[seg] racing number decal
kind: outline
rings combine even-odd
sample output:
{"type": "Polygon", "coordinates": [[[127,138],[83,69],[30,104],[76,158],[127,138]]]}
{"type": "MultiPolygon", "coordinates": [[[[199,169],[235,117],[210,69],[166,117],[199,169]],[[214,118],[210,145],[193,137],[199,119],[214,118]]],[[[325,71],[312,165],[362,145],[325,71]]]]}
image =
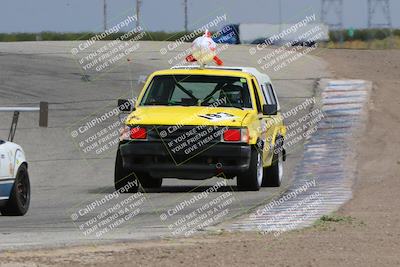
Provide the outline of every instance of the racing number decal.
{"type": "Polygon", "coordinates": [[[237,118],[234,115],[222,112],[218,112],[220,113],[210,114],[200,115],[198,116],[207,119],[211,121],[220,121],[232,119],[237,118]]]}

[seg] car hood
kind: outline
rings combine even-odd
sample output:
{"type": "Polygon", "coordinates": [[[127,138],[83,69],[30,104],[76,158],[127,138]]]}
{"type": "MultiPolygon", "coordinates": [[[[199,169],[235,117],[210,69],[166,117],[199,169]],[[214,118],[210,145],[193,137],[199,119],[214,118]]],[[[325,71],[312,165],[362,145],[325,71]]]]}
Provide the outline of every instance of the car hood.
{"type": "Polygon", "coordinates": [[[242,125],[243,119],[253,110],[247,109],[232,108],[222,107],[202,107],[193,106],[195,107],[177,106],[144,106],[139,107],[127,117],[126,124],[131,125],[205,125],[228,126],[238,127],[242,125]]]}
{"type": "Polygon", "coordinates": [[[4,140],[0,140],[0,150],[4,151],[9,150],[13,151],[19,149],[23,150],[22,149],[18,144],[11,142],[9,142],[4,140]]]}

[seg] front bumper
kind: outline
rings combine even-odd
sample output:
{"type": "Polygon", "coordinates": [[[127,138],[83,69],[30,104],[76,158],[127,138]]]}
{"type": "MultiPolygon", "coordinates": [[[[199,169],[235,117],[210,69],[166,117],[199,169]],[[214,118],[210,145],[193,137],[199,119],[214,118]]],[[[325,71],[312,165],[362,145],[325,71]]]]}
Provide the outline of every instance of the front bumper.
{"type": "Polygon", "coordinates": [[[249,169],[251,154],[251,146],[240,143],[233,144],[223,143],[214,144],[193,155],[186,155],[183,151],[179,153],[173,153],[160,141],[122,141],[119,147],[123,162],[124,169],[134,172],[145,172],[154,177],[190,179],[206,179],[216,175],[226,175],[227,178],[245,171],[249,169]]]}

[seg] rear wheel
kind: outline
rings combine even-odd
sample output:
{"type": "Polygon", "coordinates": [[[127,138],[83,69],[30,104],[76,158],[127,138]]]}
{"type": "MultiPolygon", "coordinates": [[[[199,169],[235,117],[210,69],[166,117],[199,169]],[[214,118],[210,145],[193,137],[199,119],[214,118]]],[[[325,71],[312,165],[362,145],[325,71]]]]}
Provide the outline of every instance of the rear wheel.
{"type": "Polygon", "coordinates": [[[279,148],[273,151],[274,154],[272,160],[271,166],[267,167],[264,168],[264,172],[262,186],[265,187],[278,187],[281,185],[283,174],[283,149],[279,148]]]}
{"type": "Polygon", "coordinates": [[[263,168],[262,153],[258,151],[258,150],[254,148],[251,153],[251,157],[249,169],[245,173],[238,175],[237,180],[237,185],[239,189],[239,190],[246,191],[244,190],[251,191],[257,191],[260,189],[263,179],[263,168]]]}
{"type": "Polygon", "coordinates": [[[5,207],[1,208],[0,211],[2,215],[11,216],[21,216],[26,214],[29,208],[30,202],[30,184],[29,177],[26,165],[24,164],[19,167],[13,187],[11,191],[10,198],[5,207]]]}
{"type": "Polygon", "coordinates": [[[123,164],[122,159],[120,152],[120,150],[118,147],[116,158],[115,166],[114,181],[115,189],[117,190],[121,190],[121,192],[126,193],[134,193],[138,191],[139,185],[138,181],[135,175],[135,173],[127,171],[127,170],[123,168],[123,164]]]}

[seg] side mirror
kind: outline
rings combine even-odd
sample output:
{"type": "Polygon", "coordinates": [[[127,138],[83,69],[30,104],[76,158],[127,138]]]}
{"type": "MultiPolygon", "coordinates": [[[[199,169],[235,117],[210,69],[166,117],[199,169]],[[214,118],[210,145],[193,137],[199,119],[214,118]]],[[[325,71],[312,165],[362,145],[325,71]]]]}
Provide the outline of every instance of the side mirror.
{"type": "Polygon", "coordinates": [[[263,106],[263,115],[277,115],[277,104],[266,104],[264,105],[263,106]]]}
{"type": "Polygon", "coordinates": [[[134,106],[133,101],[132,101],[128,99],[118,99],[118,109],[122,112],[131,112],[135,110],[134,106]]]}

